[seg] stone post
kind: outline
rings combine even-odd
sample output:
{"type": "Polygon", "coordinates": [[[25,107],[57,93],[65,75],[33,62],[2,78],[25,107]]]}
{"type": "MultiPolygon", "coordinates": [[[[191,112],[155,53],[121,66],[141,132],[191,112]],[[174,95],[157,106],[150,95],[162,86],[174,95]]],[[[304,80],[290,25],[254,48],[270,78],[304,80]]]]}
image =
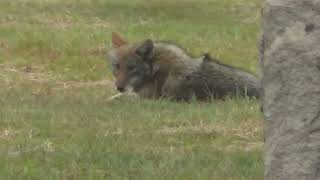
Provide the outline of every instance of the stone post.
{"type": "Polygon", "coordinates": [[[265,119],[265,180],[320,180],[320,0],[265,0],[263,15],[263,30],[260,48],[260,56],[263,74],[262,83],[262,108],[265,119]]]}

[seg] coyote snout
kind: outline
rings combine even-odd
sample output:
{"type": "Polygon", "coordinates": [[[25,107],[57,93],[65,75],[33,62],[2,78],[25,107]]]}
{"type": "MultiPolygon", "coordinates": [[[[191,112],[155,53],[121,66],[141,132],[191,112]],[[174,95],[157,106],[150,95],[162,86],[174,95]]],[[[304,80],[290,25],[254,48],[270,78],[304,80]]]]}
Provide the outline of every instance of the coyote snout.
{"type": "Polygon", "coordinates": [[[118,91],[121,92],[125,92],[126,91],[126,87],[127,85],[125,84],[128,84],[118,79],[117,78],[115,84],[118,91]]]}

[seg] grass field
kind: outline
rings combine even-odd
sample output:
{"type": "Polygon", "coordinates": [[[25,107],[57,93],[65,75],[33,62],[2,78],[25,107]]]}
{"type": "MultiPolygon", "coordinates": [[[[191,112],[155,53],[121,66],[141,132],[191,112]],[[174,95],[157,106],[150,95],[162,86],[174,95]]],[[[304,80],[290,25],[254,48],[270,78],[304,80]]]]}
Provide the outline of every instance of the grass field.
{"type": "Polygon", "coordinates": [[[0,170],[0,179],[8,180],[83,179],[127,179],[148,180],[152,179],[247,180],[263,179],[262,139],[262,118],[257,100],[237,99],[207,103],[193,102],[189,104],[176,103],[163,100],[155,101],[122,99],[107,103],[107,98],[115,94],[110,70],[105,60],[105,55],[110,43],[110,36],[112,31],[120,32],[131,41],[136,41],[151,38],[155,40],[169,40],[179,44],[195,56],[207,52],[227,63],[258,74],[258,52],[256,47],[259,34],[261,0],[156,0],[0,0],[0,170]]]}

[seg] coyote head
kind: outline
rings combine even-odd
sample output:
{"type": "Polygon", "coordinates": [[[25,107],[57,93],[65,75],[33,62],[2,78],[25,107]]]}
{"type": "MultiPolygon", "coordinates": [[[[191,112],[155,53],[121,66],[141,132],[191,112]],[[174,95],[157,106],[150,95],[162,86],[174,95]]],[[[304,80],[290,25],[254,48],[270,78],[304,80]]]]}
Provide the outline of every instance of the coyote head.
{"type": "Polygon", "coordinates": [[[128,87],[132,87],[136,91],[140,89],[152,76],[152,58],[154,46],[153,42],[149,39],[144,41],[143,43],[137,44],[130,44],[125,40],[120,37],[117,33],[112,33],[112,48],[109,52],[108,55],[111,62],[113,74],[115,78],[115,84],[118,91],[122,92],[126,91],[128,87]]]}

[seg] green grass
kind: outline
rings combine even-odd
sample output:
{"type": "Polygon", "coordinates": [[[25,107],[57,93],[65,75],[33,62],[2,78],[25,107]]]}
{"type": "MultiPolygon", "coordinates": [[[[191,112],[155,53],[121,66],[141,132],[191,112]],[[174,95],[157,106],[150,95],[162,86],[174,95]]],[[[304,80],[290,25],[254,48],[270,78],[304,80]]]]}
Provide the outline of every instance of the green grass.
{"type": "Polygon", "coordinates": [[[210,179],[255,180],[263,178],[262,140],[262,120],[257,100],[231,99],[209,103],[200,103],[194,102],[187,104],[170,102],[166,100],[155,101],[122,99],[112,102],[106,102],[107,98],[115,94],[110,70],[105,60],[105,55],[110,43],[111,31],[118,31],[131,41],[140,41],[147,38],[176,42],[196,57],[207,52],[227,63],[258,74],[258,52],[256,46],[258,42],[261,0],[192,0],[180,1],[115,0],[111,1],[97,0],[15,0],[0,0],[0,168],[0,179],[87,179],[210,179]]]}

